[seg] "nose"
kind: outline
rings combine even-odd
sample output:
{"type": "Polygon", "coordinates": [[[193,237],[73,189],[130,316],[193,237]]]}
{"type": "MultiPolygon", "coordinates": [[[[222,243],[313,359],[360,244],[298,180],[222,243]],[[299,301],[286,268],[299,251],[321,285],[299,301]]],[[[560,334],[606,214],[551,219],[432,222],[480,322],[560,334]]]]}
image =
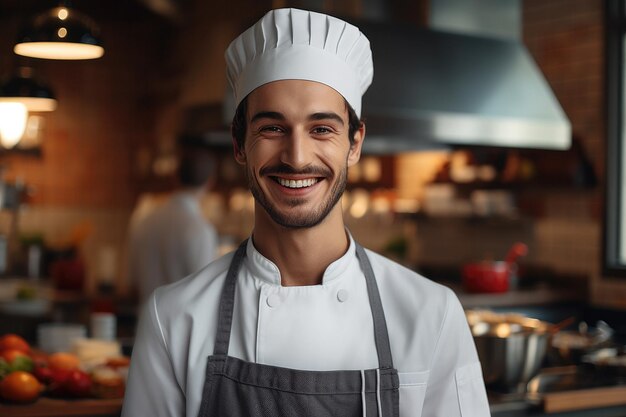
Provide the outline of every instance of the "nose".
{"type": "Polygon", "coordinates": [[[302,130],[294,129],[290,135],[285,138],[284,146],[281,155],[281,161],[295,169],[300,169],[310,164],[312,150],[311,147],[312,146],[311,139],[302,130]]]}

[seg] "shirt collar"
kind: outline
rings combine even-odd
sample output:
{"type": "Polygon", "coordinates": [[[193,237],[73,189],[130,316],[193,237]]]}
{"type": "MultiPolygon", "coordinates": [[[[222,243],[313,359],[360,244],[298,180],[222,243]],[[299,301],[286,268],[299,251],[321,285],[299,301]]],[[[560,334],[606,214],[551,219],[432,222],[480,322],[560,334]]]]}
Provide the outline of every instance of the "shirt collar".
{"type": "MultiPolygon", "coordinates": [[[[251,236],[247,242],[245,262],[253,277],[274,285],[281,285],[281,278],[280,271],[276,265],[270,260],[265,257],[255,248],[251,236]]],[[[324,273],[322,281],[322,285],[326,284],[345,275],[344,273],[355,261],[357,263],[355,242],[350,233],[346,230],[347,235],[349,239],[349,246],[347,251],[341,257],[329,264],[324,273]]]]}

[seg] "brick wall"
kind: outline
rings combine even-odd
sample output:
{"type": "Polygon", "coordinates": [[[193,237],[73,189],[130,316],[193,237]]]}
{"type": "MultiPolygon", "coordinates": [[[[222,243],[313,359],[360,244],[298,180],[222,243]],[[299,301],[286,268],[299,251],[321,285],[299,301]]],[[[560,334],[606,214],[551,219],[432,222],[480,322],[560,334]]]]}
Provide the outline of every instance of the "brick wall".
{"type": "MultiPolygon", "coordinates": [[[[103,247],[114,246],[123,261],[127,223],[133,206],[142,191],[161,190],[172,185],[167,181],[156,181],[150,175],[151,163],[158,152],[172,152],[180,126],[182,110],[188,105],[222,101],[226,83],[223,51],[234,36],[260,16],[270,3],[248,0],[240,0],[237,4],[196,1],[186,3],[186,13],[181,22],[170,22],[153,14],[137,3],[103,5],[96,3],[75,6],[98,22],[106,51],[101,59],[89,61],[59,61],[19,58],[11,51],[22,19],[13,13],[0,13],[0,76],[5,79],[21,64],[27,64],[35,70],[35,76],[53,89],[58,99],[57,111],[43,114],[45,126],[42,136],[41,156],[0,153],[0,165],[5,167],[4,180],[20,179],[34,190],[30,204],[20,215],[21,231],[25,233],[43,233],[47,240],[53,241],[69,231],[76,224],[88,219],[95,227],[82,248],[87,261],[90,288],[93,284],[98,250],[103,247]]],[[[7,233],[7,212],[0,212],[0,233],[7,233]]],[[[15,6],[17,11],[30,9],[15,6]]]]}
{"type": "Polygon", "coordinates": [[[547,260],[563,268],[587,271],[591,277],[592,302],[626,309],[626,281],[601,277],[602,219],[603,196],[600,191],[604,183],[606,165],[605,158],[607,134],[604,85],[605,73],[604,0],[523,0],[524,41],[543,72],[572,123],[573,135],[580,143],[592,162],[600,183],[597,191],[582,193],[560,193],[545,198],[545,204],[548,208],[546,217],[537,222],[538,240],[543,243],[542,256],[547,260]]]}
{"type": "Polygon", "coordinates": [[[18,58],[12,53],[12,45],[18,26],[16,20],[0,19],[0,59],[3,63],[1,75],[8,76],[20,61],[34,67],[36,77],[45,81],[54,90],[59,103],[56,111],[43,114],[45,122],[41,157],[26,155],[1,155],[0,163],[7,166],[6,179],[20,178],[35,189],[33,204],[45,206],[115,208],[132,207],[136,192],[136,179],[133,174],[133,154],[137,144],[152,134],[150,117],[141,107],[141,96],[151,89],[155,79],[153,65],[158,58],[158,36],[154,36],[155,24],[149,21],[142,23],[100,21],[106,50],[103,58],[91,61],[73,61],[29,60],[18,58]]]}

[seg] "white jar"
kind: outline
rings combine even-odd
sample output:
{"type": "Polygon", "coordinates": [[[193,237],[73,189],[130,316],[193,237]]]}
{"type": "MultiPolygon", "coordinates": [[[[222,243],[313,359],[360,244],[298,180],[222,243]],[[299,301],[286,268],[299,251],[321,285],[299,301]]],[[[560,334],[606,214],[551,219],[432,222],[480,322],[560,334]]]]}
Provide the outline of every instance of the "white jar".
{"type": "Polygon", "coordinates": [[[95,339],[108,340],[116,340],[116,318],[114,314],[110,313],[92,313],[90,319],[91,337],[95,339]]]}

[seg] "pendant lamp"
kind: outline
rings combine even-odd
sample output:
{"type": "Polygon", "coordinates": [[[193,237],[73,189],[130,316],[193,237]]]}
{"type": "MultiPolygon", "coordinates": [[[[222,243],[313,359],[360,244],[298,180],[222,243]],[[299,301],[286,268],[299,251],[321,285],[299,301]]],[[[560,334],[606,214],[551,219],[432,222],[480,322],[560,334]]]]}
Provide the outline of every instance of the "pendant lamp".
{"type": "Polygon", "coordinates": [[[0,102],[0,145],[6,149],[10,149],[16,146],[23,136],[26,130],[28,119],[28,112],[24,104],[15,102],[0,102]]]}
{"type": "Polygon", "coordinates": [[[52,91],[46,86],[40,83],[32,77],[32,69],[28,67],[20,67],[16,75],[11,78],[0,86],[0,103],[12,102],[23,103],[29,112],[37,112],[52,111],[56,109],[57,101],[52,91]]]}
{"type": "Polygon", "coordinates": [[[38,58],[65,60],[82,60],[99,58],[105,53],[99,38],[99,30],[94,22],[90,18],[62,3],[62,5],[36,16],[28,26],[23,29],[14,48],[14,52],[19,55],[38,58]]]}

